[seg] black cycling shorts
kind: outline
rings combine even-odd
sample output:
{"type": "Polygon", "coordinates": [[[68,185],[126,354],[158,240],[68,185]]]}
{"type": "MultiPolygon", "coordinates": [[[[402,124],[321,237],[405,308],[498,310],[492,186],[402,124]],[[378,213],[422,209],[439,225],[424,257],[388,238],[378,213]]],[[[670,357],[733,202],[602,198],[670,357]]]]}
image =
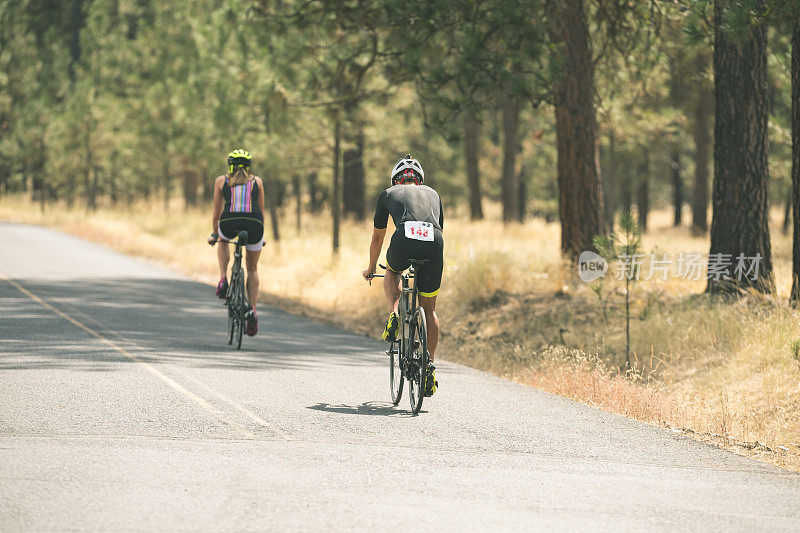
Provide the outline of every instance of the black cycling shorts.
{"type": "Polygon", "coordinates": [[[222,218],[219,221],[219,232],[221,239],[226,241],[236,238],[239,231],[247,231],[248,235],[248,244],[244,247],[249,251],[261,251],[263,244],[263,221],[250,217],[236,217],[222,218]]]}
{"type": "Polygon", "coordinates": [[[404,225],[400,224],[392,235],[389,247],[386,253],[387,266],[396,273],[401,273],[410,267],[409,259],[426,259],[430,261],[420,268],[416,275],[417,288],[422,296],[432,297],[437,295],[440,288],[443,269],[443,249],[444,245],[442,231],[434,228],[434,241],[421,241],[408,238],[405,234],[404,225]]]}

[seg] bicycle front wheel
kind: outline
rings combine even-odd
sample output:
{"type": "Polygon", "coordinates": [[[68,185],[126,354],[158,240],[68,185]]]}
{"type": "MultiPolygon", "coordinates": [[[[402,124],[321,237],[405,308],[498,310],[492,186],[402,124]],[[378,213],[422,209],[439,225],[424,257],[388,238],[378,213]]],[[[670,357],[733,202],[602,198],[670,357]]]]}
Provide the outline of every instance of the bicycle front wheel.
{"type": "Polygon", "coordinates": [[[404,380],[403,371],[401,367],[400,354],[401,356],[401,344],[398,340],[390,343],[387,353],[389,356],[390,380],[390,386],[392,401],[393,405],[397,406],[402,396],[404,380]]]}
{"type": "Polygon", "coordinates": [[[428,362],[426,320],[424,311],[421,307],[417,307],[410,329],[407,364],[410,372],[409,383],[409,398],[413,415],[418,414],[421,408],[426,388],[426,382],[428,362]]]}

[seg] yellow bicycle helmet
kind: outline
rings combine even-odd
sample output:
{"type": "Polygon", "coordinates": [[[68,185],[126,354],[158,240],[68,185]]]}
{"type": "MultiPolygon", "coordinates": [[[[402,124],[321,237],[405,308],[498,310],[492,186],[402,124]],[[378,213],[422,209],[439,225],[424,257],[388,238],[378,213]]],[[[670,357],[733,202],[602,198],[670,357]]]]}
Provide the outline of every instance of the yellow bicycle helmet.
{"type": "Polygon", "coordinates": [[[248,169],[251,167],[252,159],[252,155],[247,151],[243,149],[237,149],[230,152],[227,157],[227,161],[229,165],[229,171],[232,175],[235,168],[244,168],[248,169]]]}

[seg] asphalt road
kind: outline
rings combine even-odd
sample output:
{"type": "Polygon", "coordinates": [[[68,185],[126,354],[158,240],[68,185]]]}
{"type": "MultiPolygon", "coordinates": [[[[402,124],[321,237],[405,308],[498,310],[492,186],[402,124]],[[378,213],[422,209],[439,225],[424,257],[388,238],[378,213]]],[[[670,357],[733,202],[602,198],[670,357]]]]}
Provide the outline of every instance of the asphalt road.
{"type": "Polygon", "coordinates": [[[152,265],[75,238],[41,228],[0,223],[0,531],[83,530],[324,530],[424,528],[428,530],[522,529],[619,530],[800,530],[800,475],[737,456],[668,431],[597,410],[455,364],[438,363],[439,393],[426,401],[420,416],[410,416],[406,396],[396,409],[389,403],[388,372],[382,344],[270,308],[260,309],[261,332],[236,351],[226,345],[224,309],[211,288],[152,265]]]}

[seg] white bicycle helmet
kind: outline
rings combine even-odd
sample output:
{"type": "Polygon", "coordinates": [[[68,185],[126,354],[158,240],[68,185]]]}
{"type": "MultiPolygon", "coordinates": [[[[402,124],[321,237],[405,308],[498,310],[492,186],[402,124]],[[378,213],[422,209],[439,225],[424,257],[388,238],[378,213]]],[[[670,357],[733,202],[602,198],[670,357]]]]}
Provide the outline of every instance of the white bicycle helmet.
{"type": "Polygon", "coordinates": [[[424,172],[419,162],[410,154],[405,154],[395,165],[391,173],[390,178],[391,184],[394,185],[407,179],[413,179],[414,182],[418,184],[422,184],[424,180],[424,172]]]}

